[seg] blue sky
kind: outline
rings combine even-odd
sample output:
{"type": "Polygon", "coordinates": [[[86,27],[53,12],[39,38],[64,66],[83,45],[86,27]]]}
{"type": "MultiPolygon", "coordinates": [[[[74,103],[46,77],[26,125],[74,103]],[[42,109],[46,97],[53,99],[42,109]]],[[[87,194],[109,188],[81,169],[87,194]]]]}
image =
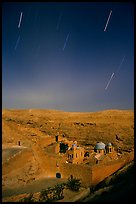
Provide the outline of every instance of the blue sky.
{"type": "Polygon", "coordinates": [[[41,2],[37,3],[32,2],[30,3],[25,2],[21,3],[3,3],[2,8],[2,108],[25,109],[33,108],[40,109],[54,109],[68,111],[79,111],[90,112],[108,109],[134,109],[134,13],[133,4],[129,3],[94,3],[90,2],[84,3],[83,2],[69,3],[64,2],[58,3],[57,2],[45,3],[41,2]],[[106,32],[104,30],[109,14],[112,9],[106,32]],[[107,84],[113,72],[115,73],[107,89],[105,90],[107,84]],[[22,11],[22,17],[20,27],[18,27],[21,13],[22,11]],[[119,67],[124,56],[124,60],[120,68],[119,67]]]}

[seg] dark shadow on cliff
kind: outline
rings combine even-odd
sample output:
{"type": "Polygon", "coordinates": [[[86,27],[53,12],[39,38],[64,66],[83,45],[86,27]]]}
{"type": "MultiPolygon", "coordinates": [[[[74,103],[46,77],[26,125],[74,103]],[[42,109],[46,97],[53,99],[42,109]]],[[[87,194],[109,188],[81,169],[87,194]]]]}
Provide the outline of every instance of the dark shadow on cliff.
{"type": "Polygon", "coordinates": [[[91,195],[85,200],[82,202],[88,202],[95,203],[99,202],[100,203],[129,203],[134,201],[134,161],[133,161],[128,164],[127,164],[112,175],[104,180],[105,181],[100,182],[93,190],[91,188],[91,195]]]}

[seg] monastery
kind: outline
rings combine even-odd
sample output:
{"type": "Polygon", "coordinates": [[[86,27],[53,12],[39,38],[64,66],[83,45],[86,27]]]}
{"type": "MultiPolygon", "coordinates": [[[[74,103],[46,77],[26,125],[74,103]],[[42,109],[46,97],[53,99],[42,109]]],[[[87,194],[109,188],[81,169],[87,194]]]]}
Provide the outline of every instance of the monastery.
{"type": "Polygon", "coordinates": [[[114,149],[114,145],[110,141],[106,144],[101,141],[97,142],[94,146],[89,145],[85,146],[80,146],[77,141],[70,141],[64,136],[60,134],[55,136],[47,135],[45,139],[45,137],[37,138],[33,138],[33,143],[38,144],[37,148],[41,147],[40,148],[38,153],[42,158],[44,162],[42,163],[42,167],[44,170],[45,177],[55,178],[69,178],[72,174],[72,176],[80,179],[83,186],[93,186],[95,185],[107,177],[112,174],[120,168],[126,163],[133,159],[134,155],[129,155],[129,157],[125,158],[120,155],[117,150],[114,149]]]}
{"type": "Polygon", "coordinates": [[[63,158],[65,158],[65,163],[78,164],[97,164],[101,162],[101,163],[105,161],[109,161],[114,159],[118,159],[117,154],[117,153],[114,149],[113,145],[109,142],[109,143],[105,145],[103,142],[97,142],[94,148],[90,148],[81,146],[78,146],[77,141],[69,141],[65,139],[59,140],[59,136],[55,136],[56,140],[55,142],[50,144],[47,148],[47,149],[50,148],[50,152],[54,153],[55,154],[59,154],[59,155],[63,154],[63,158]]]}
{"type": "Polygon", "coordinates": [[[108,145],[103,144],[105,143],[99,142],[95,145],[94,150],[92,149],[93,150],[86,149],[83,147],[77,146],[77,142],[74,142],[70,148],[66,151],[67,159],[68,162],[71,163],[77,164],[81,163],[85,163],[86,160],[89,160],[90,157],[94,158],[97,164],[101,157],[101,161],[109,155],[107,154],[112,154],[113,156],[113,152],[115,156],[115,153],[114,148],[111,143],[106,144],[108,145]]]}

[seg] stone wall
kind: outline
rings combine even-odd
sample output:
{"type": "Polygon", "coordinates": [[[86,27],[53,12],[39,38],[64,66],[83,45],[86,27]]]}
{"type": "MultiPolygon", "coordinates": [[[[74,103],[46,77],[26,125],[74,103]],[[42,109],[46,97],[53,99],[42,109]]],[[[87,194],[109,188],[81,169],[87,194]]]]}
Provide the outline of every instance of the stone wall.
{"type": "Polygon", "coordinates": [[[105,164],[100,164],[92,166],[92,178],[91,185],[95,185],[99,183],[101,181],[115,172],[127,163],[133,160],[134,158],[134,152],[130,153],[126,158],[124,158],[117,160],[109,162],[105,164]]]}
{"type": "Polygon", "coordinates": [[[82,184],[85,186],[89,186],[92,181],[92,174],[91,167],[83,164],[76,164],[64,163],[66,164],[61,164],[59,168],[62,178],[67,178],[71,176],[69,175],[72,175],[77,178],[81,179],[82,184]]]}
{"type": "Polygon", "coordinates": [[[48,154],[46,153],[45,155],[41,155],[42,159],[42,169],[43,167],[45,177],[56,177],[56,172],[58,172],[58,169],[56,165],[58,160],[56,156],[55,158],[53,154],[48,154]]]}
{"type": "Polygon", "coordinates": [[[71,164],[69,163],[61,164],[59,168],[59,172],[61,173],[62,178],[67,178],[71,175],[80,179],[83,185],[84,186],[89,187],[87,186],[92,186],[97,184],[101,181],[115,172],[127,163],[133,160],[134,158],[134,152],[132,152],[125,158],[103,164],[99,164],[92,166],[88,166],[84,164],[71,164]]]}

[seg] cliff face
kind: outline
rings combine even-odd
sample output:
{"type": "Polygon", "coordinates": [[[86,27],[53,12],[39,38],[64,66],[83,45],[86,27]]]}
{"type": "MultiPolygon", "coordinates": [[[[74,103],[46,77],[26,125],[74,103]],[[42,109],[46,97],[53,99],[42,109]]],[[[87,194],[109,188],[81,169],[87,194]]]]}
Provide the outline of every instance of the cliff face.
{"type": "Polygon", "coordinates": [[[13,144],[17,144],[20,139],[21,143],[27,146],[32,146],[32,140],[37,137],[44,137],[48,135],[54,136],[58,134],[70,140],[77,140],[78,144],[85,145],[90,145],[94,146],[98,140],[106,143],[111,142],[115,147],[120,147],[122,150],[127,151],[131,150],[134,146],[134,112],[130,110],[109,110],[98,112],[83,113],[77,112],[67,112],[51,110],[2,110],[2,145],[13,144]]]}

